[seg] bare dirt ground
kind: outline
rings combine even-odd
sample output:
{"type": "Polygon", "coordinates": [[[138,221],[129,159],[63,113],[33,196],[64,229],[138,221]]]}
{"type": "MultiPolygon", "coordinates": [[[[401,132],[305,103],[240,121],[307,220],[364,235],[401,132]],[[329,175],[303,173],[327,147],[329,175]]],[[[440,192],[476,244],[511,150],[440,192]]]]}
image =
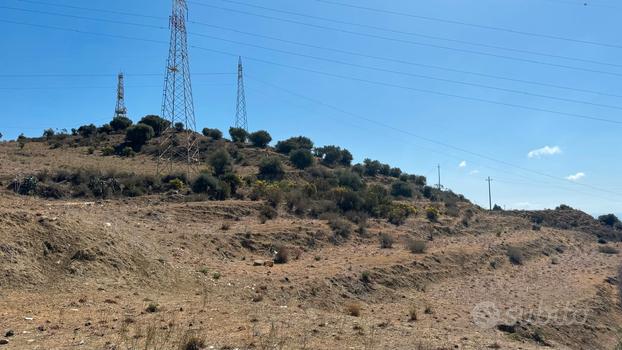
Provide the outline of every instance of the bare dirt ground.
{"type": "MultiPolygon", "coordinates": [[[[458,218],[443,217],[439,223],[430,223],[421,212],[399,227],[382,220],[370,220],[368,231],[336,246],[330,239],[332,232],[325,221],[300,218],[285,213],[263,225],[258,218],[259,202],[230,200],[222,202],[185,202],[176,198],[155,196],[99,201],[77,200],[48,200],[24,196],[2,189],[0,193],[0,339],[8,341],[1,349],[180,349],[192,336],[204,340],[204,349],[615,349],[619,342],[622,314],[617,283],[620,255],[601,253],[596,238],[584,232],[546,227],[536,231],[526,218],[478,211],[470,227],[461,227],[458,218]],[[277,245],[287,245],[292,253],[288,263],[262,267],[257,260],[270,262],[277,245]],[[427,241],[427,251],[413,255],[403,243],[406,237],[427,241]],[[378,234],[387,233],[396,239],[392,249],[381,249],[378,234]],[[507,253],[509,246],[522,251],[521,264],[511,263],[507,253]]],[[[71,156],[59,150],[40,150],[30,143],[25,150],[0,151],[1,177],[63,166],[97,164],[98,158],[89,155],[71,156]]],[[[104,166],[139,171],[138,161],[149,163],[150,159],[112,159],[104,166]]]]}

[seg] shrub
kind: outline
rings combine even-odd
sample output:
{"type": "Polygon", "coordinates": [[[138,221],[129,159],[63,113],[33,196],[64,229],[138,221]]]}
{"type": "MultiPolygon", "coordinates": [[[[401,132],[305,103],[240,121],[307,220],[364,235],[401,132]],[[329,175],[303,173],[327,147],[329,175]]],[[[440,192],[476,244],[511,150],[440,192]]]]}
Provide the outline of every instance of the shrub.
{"type": "Polygon", "coordinates": [[[281,162],[278,158],[274,157],[268,157],[263,159],[262,159],[259,165],[259,178],[266,180],[278,180],[283,178],[284,174],[284,170],[283,166],[281,162]]]}
{"type": "Polygon", "coordinates": [[[344,212],[353,211],[357,211],[361,209],[363,204],[363,200],[359,193],[346,188],[339,187],[332,190],[331,194],[338,208],[344,212]]]}
{"type": "Polygon", "coordinates": [[[398,226],[404,224],[407,218],[411,215],[416,213],[416,209],[412,206],[408,204],[400,203],[395,203],[390,205],[390,208],[387,217],[388,221],[393,224],[398,226]]]}
{"type": "Polygon", "coordinates": [[[509,247],[506,253],[511,263],[515,265],[523,265],[525,259],[524,256],[523,252],[520,248],[514,247],[509,247]]]}
{"type": "Polygon", "coordinates": [[[205,341],[202,339],[195,337],[190,337],[186,339],[184,339],[181,343],[181,345],[180,350],[200,350],[205,348],[205,341]]]}
{"type": "Polygon", "coordinates": [[[427,248],[427,242],[422,240],[416,240],[410,237],[406,239],[406,246],[409,251],[414,254],[423,254],[426,252],[427,248]]]}
{"type": "Polygon", "coordinates": [[[289,252],[288,248],[284,246],[281,246],[276,249],[276,254],[274,258],[274,263],[279,264],[286,264],[289,260],[289,252]]]}
{"type": "Polygon", "coordinates": [[[104,134],[109,134],[113,132],[114,131],[111,125],[109,124],[105,124],[98,128],[97,129],[97,133],[104,134]]]}
{"type": "Polygon", "coordinates": [[[146,124],[140,123],[126,129],[126,141],[130,143],[135,150],[140,150],[144,144],[145,144],[156,135],[153,128],[146,124]]]}
{"type": "Polygon", "coordinates": [[[97,132],[97,128],[94,124],[90,124],[88,125],[84,125],[79,127],[77,131],[77,133],[81,136],[85,138],[88,138],[94,136],[97,132]]]}
{"type": "Polygon", "coordinates": [[[180,122],[176,122],[174,125],[174,128],[176,132],[183,132],[185,129],[185,127],[184,123],[180,122]]]}
{"type": "Polygon", "coordinates": [[[130,127],[133,123],[129,118],[120,116],[116,116],[118,117],[114,117],[110,123],[110,125],[114,131],[123,131],[130,127]]]}
{"type": "Polygon", "coordinates": [[[391,249],[393,246],[394,240],[392,236],[386,233],[382,233],[380,236],[380,247],[383,249],[391,249]]]}
{"type": "Polygon", "coordinates": [[[437,209],[433,207],[430,207],[426,208],[426,216],[429,221],[433,222],[437,222],[440,214],[439,213],[437,209]]]}
{"type": "Polygon", "coordinates": [[[301,149],[291,151],[289,159],[294,166],[299,169],[305,169],[311,166],[314,162],[314,158],[312,154],[309,150],[301,149]]]}
{"type": "Polygon", "coordinates": [[[229,132],[232,141],[238,143],[245,143],[248,137],[248,133],[245,129],[241,128],[230,127],[229,132]]]}
{"type": "Polygon", "coordinates": [[[147,115],[141,119],[139,123],[141,123],[150,126],[154,132],[156,137],[161,136],[170,126],[171,122],[160,117],[156,115],[147,115]]]}
{"type": "Polygon", "coordinates": [[[55,131],[53,129],[49,128],[45,130],[44,129],[43,136],[44,138],[48,139],[52,138],[55,134],[55,131]]]}
{"type": "Polygon", "coordinates": [[[215,152],[209,157],[208,162],[216,175],[222,175],[232,170],[232,162],[229,154],[226,150],[221,148],[215,152]]]}
{"type": "Polygon", "coordinates": [[[352,301],[347,303],[346,304],[345,308],[346,314],[347,314],[354,317],[359,317],[361,314],[361,305],[357,302],[352,301]]]}
{"type": "Polygon", "coordinates": [[[310,206],[310,202],[307,196],[300,190],[296,190],[286,193],[285,198],[286,205],[289,211],[297,215],[301,215],[305,213],[310,206]]]}
{"type": "Polygon", "coordinates": [[[615,255],[619,254],[620,251],[616,248],[611,246],[600,246],[599,248],[599,252],[605,254],[615,255]]]}
{"type": "Polygon", "coordinates": [[[365,159],[363,163],[363,171],[366,176],[375,176],[379,174],[380,172],[380,167],[381,169],[382,165],[380,162],[375,160],[373,161],[370,159],[365,159]]]}
{"type": "Polygon", "coordinates": [[[309,138],[302,136],[293,137],[283,141],[280,141],[276,144],[275,148],[277,152],[288,155],[293,151],[298,149],[302,149],[310,151],[313,149],[313,142],[309,138]]]}
{"type": "Polygon", "coordinates": [[[396,178],[400,178],[402,174],[402,170],[399,168],[391,168],[389,174],[389,176],[396,178]]]}
{"type": "Polygon", "coordinates": [[[360,280],[364,283],[367,284],[371,283],[371,273],[368,271],[363,271],[361,274],[360,280]]]}
{"type": "Polygon", "coordinates": [[[322,164],[327,166],[331,166],[340,165],[349,166],[352,160],[352,156],[350,152],[337,146],[329,145],[331,146],[326,146],[315,149],[315,155],[321,159],[322,164]]]}
{"type": "Polygon", "coordinates": [[[179,190],[183,189],[185,186],[185,182],[178,178],[174,178],[170,180],[167,183],[171,185],[174,189],[179,190]]]}
{"type": "Polygon", "coordinates": [[[411,306],[409,310],[409,321],[413,322],[417,321],[418,317],[417,316],[417,308],[415,304],[411,305],[411,306]]]}
{"type": "Polygon", "coordinates": [[[28,176],[21,180],[17,179],[13,180],[9,187],[9,188],[14,190],[17,193],[21,195],[33,195],[36,193],[39,180],[36,176],[28,176]]]}
{"type": "Polygon", "coordinates": [[[272,140],[272,138],[268,132],[264,130],[260,130],[252,133],[248,136],[249,141],[253,144],[253,146],[260,148],[265,148],[272,140]]]}
{"type": "Polygon", "coordinates": [[[236,194],[238,189],[242,184],[242,181],[238,176],[233,173],[226,173],[220,177],[221,181],[222,181],[228,185],[232,194],[236,194]]]}
{"type": "Polygon", "coordinates": [[[121,156],[126,157],[132,157],[136,154],[133,148],[131,147],[124,147],[121,152],[121,156]]]}
{"type": "Polygon", "coordinates": [[[223,135],[222,131],[218,130],[220,129],[215,129],[205,128],[202,131],[203,135],[207,137],[209,137],[214,140],[218,140],[222,139],[223,135]]]}
{"type": "Polygon", "coordinates": [[[146,307],[145,311],[149,313],[154,313],[159,311],[159,307],[158,304],[152,302],[146,307]]]}
{"type": "Polygon", "coordinates": [[[265,223],[266,221],[275,219],[278,215],[278,213],[276,209],[269,205],[263,205],[259,210],[259,216],[261,223],[265,223]]]}
{"type": "Polygon", "coordinates": [[[364,183],[361,177],[357,174],[348,170],[338,171],[337,176],[339,186],[347,187],[354,191],[359,191],[364,187],[364,183]]]}
{"type": "Polygon", "coordinates": [[[598,218],[598,219],[602,224],[607,226],[614,227],[621,224],[621,223],[617,216],[613,214],[606,214],[608,215],[603,215],[598,218]]]}
{"type": "Polygon", "coordinates": [[[101,151],[103,157],[104,156],[111,156],[115,154],[115,149],[113,147],[107,146],[105,147],[103,147],[101,151]]]}
{"type": "Polygon", "coordinates": [[[410,184],[406,182],[400,181],[396,181],[392,183],[391,188],[391,195],[397,197],[405,197],[409,198],[413,196],[413,190],[410,184]]]}
{"type": "Polygon", "coordinates": [[[206,193],[211,198],[217,200],[223,200],[227,199],[230,195],[230,189],[228,185],[216,178],[210,175],[206,174],[201,174],[193,181],[192,186],[192,191],[195,193],[206,193]]]}
{"type": "Polygon", "coordinates": [[[328,224],[336,236],[346,239],[349,238],[352,233],[352,225],[346,220],[335,215],[328,220],[328,224]]]}

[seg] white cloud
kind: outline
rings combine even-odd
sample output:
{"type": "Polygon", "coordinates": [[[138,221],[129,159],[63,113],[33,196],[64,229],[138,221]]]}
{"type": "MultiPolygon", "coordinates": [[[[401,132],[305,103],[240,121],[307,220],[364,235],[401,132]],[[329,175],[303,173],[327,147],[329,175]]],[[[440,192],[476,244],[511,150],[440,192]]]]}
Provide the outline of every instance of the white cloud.
{"type": "Polygon", "coordinates": [[[586,174],[582,172],[575,173],[577,174],[567,176],[566,179],[572,181],[577,181],[585,177],[586,175],[586,174]]]}
{"type": "Polygon", "coordinates": [[[562,152],[561,148],[559,146],[549,147],[551,146],[546,146],[539,149],[533,150],[528,153],[528,158],[540,158],[543,156],[549,156],[559,154],[563,153],[562,152]]]}
{"type": "Polygon", "coordinates": [[[460,162],[459,167],[461,168],[465,168],[467,166],[467,162],[463,160],[464,161],[460,162]]]}
{"type": "Polygon", "coordinates": [[[479,170],[473,170],[469,172],[469,175],[474,175],[479,174],[479,170]]]}

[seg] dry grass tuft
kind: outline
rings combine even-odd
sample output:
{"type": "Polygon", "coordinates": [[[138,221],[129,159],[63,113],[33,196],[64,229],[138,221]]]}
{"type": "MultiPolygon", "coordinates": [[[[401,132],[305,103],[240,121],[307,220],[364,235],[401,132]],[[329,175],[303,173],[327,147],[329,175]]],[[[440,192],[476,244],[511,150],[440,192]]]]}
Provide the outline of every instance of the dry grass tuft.
{"type": "Polygon", "coordinates": [[[358,317],[361,315],[362,309],[360,303],[353,301],[346,303],[345,308],[346,314],[347,314],[354,317],[358,317]]]}

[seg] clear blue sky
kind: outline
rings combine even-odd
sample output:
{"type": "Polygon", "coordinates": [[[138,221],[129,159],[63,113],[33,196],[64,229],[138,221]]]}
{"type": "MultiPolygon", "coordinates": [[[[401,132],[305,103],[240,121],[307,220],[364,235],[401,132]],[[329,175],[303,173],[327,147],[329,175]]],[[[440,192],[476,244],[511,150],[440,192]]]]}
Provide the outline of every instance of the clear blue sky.
{"type": "MultiPolygon", "coordinates": [[[[189,2],[190,57],[198,126],[226,129],[232,124],[235,105],[237,55],[244,56],[250,129],[268,129],[275,140],[302,134],[311,137],[317,145],[336,144],[350,149],[358,162],[369,156],[436,181],[436,164],[441,164],[444,185],[487,207],[488,197],[485,176],[493,177],[493,201],[509,208],[551,208],[563,202],[594,214],[609,212],[622,213],[620,145],[622,96],[622,76],[621,6],[606,0],[583,1],[565,0],[445,0],[425,1],[334,0],[343,3],[447,20],[439,21],[345,7],[315,0],[197,0],[189,2]],[[546,86],[421,66],[424,65],[542,83],[546,86]],[[615,123],[552,113],[545,110],[610,120],[615,123]],[[487,29],[480,26],[501,27],[538,36],[487,29]],[[328,50],[270,39],[265,36],[332,49],[328,50]],[[451,97],[446,94],[486,100],[497,104],[451,97]],[[314,16],[361,25],[330,22],[307,16],[314,16]],[[456,147],[451,148],[416,137],[416,135],[456,147]],[[473,85],[481,85],[524,92],[516,93],[473,85]],[[512,108],[506,104],[527,106],[533,109],[512,108]],[[576,41],[554,39],[543,36],[558,36],[576,41]],[[319,74],[308,70],[336,74],[342,77],[319,74]],[[333,49],[361,53],[353,56],[333,49]],[[457,24],[450,21],[478,24],[474,26],[457,24]],[[527,154],[548,146],[542,153],[527,154]],[[471,83],[459,85],[445,80],[471,83]],[[431,90],[442,94],[427,93],[419,90],[431,90]],[[237,30],[216,29],[213,25],[237,30]],[[550,84],[574,89],[559,89],[550,84]],[[313,24],[305,26],[291,21],[313,24]]],[[[77,0],[4,0],[0,6],[0,43],[3,49],[0,73],[1,132],[9,139],[21,133],[39,136],[44,128],[69,128],[91,122],[101,124],[109,120],[114,112],[116,75],[119,70],[126,72],[126,98],[130,115],[135,121],[147,114],[160,114],[164,64],[168,50],[167,18],[171,0],[94,0],[86,2],[77,0]],[[143,41],[56,30],[48,26],[148,39],[143,41]],[[31,74],[96,74],[101,76],[27,77],[31,74]],[[80,9],[76,7],[142,14],[138,16],[80,9]],[[7,23],[6,20],[41,25],[37,27],[7,23]],[[110,20],[106,22],[76,17],[87,17],[110,20]]]]}

